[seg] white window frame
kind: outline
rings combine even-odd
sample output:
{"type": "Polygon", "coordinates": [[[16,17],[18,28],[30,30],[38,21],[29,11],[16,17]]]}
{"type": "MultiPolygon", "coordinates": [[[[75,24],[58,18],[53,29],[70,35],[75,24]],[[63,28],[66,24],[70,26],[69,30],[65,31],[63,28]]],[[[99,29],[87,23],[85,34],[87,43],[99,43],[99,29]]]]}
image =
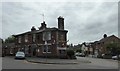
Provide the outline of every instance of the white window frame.
{"type": "Polygon", "coordinates": [[[64,35],[61,35],[60,40],[63,41],[64,39],[64,35]]]}
{"type": "Polygon", "coordinates": [[[47,45],[47,47],[46,47],[46,45],[45,46],[43,46],[43,53],[51,53],[51,51],[48,51],[49,50],[50,46],[47,45]],[[44,49],[47,49],[47,51],[44,51],[44,49]],[[47,47],[49,48],[47,49],[47,47]]]}
{"type": "Polygon", "coordinates": [[[60,55],[61,54],[65,54],[66,52],[66,50],[59,50],[60,55]],[[64,52],[63,53],[63,51],[64,51],[64,52]]]}
{"type": "Polygon", "coordinates": [[[43,41],[47,40],[51,40],[51,32],[49,31],[45,31],[47,32],[43,32],[43,41]]]}
{"type": "Polygon", "coordinates": [[[21,43],[21,39],[22,39],[20,35],[18,38],[18,43],[21,43]]]}
{"type": "Polygon", "coordinates": [[[25,38],[25,42],[28,42],[28,35],[26,33],[25,38]]]}
{"type": "Polygon", "coordinates": [[[47,33],[43,32],[43,41],[45,41],[45,34],[47,33]]]}
{"type": "Polygon", "coordinates": [[[51,32],[47,32],[48,36],[48,40],[51,40],[51,32]]]}
{"type": "Polygon", "coordinates": [[[32,38],[33,37],[32,39],[34,43],[36,40],[36,34],[33,34],[32,38]]]}

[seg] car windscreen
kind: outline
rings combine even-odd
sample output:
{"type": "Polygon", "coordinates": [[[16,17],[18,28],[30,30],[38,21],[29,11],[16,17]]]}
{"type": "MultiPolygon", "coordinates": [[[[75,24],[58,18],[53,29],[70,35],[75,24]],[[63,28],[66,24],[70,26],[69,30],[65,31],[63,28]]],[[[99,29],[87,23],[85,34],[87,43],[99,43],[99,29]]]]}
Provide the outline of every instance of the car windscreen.
{"type": "Polygon", "coordinates": [[[15,55],[24,55],[24,53],[23,52],[19,52],[15,55]]]}

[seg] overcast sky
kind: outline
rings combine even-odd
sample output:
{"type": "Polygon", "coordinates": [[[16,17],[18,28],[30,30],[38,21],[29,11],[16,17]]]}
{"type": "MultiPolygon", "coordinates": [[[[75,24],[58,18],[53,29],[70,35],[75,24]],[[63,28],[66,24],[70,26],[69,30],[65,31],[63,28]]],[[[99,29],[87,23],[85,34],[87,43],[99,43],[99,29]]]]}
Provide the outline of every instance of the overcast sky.
{"type": "Polygon", "coordinates": [[[2,30],[2,36],[0,36],[1,37],[4,39],[13,34],[17,34],[27,32],[25,31],[30,31],[31,27],[34,26],[37,28],[41,26],[41,21],[42,23],[43,19],[41,15],[43,12],[45,15],[45,21],[47,25],[47,27],[57,27],[58,23],[57,24],[58,20],[57,21],[58,16],[63,16],[65,19],[65,29],[69,31],[68,32],[67,36],[69,41],[68,44],[72,43],[75,44],[81,43],[84,42],[91,42],[99,40],[102,38],[103,38],[103,34],[107,34],[108,36],[113,35],[113,34],[117,36],[118,34],[118,2],[69,2],[65,1],[67,2],[6,2],[2,3],[2,14],[0,12],[0,15],[2,15],[2,20],[1,19],[0,21],[2,21],[2,30]]]}

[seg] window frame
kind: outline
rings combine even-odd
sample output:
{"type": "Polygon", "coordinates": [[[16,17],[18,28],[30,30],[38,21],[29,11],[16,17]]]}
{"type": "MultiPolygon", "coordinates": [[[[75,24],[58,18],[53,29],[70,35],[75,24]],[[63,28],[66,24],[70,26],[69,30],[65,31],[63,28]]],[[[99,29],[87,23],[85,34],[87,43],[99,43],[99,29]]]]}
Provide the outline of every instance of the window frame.
{"type": "Polygon", "coordinates": [[[20,36],[18,36],[18,43],[21,43],[22,39],[22,37],[20,36]]]}
{"type": "Polygon", "coordinates": [[[47,40],[51,40],[52,39],[51,36],[51,31],[47,31],[43,32],[43,41],[47,40]]]}
{"type": "Polygon", "coordinates": [[[33,34],[32,37],[32,42],[36,42],[36,34],[33,34]]]}
{"type": "Polygon", "coordinates": [[[25,42],[28,42],[28,34],[26,34],[25,37],[25,42]]]}
{"type": "Polygon", "coordinates": [[[51,53],[51,47],[48,44],[46,48],[46,45],[43,46],[43,53],[51,53]],[[47,47],[49,48],[47,49],[47,47]],[[45,49],[47,49],[47,51],[45,49]],[[44,50],[45,50],[45,51],[44,50]]]}

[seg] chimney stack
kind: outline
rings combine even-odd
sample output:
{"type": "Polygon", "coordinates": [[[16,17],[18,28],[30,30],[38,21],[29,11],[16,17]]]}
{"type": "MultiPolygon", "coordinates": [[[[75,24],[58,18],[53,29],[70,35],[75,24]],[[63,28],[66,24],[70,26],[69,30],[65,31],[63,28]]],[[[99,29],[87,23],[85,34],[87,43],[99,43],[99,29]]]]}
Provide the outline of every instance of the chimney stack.
{"type": "Polygon", "coordinates": [[[64,30],[64,18],[60,16],[58,18],[58,29],[64,30]]]}
{"type": "Polygon", "coordinates": [[[35,31],[37,29],[33,26],[32,25],[31,31],[35,31]]]}
{"type": "Polygon", "coordinates": [[[42,24],[41,22],[41,28],[40,26],[39,30],[46,28],[46,25],[44,20],[42,24]]]}
{"type": "Polygon", "coordinates": [[[105,38],[108,36],[105,34],[102,36],[105,38]]]}

